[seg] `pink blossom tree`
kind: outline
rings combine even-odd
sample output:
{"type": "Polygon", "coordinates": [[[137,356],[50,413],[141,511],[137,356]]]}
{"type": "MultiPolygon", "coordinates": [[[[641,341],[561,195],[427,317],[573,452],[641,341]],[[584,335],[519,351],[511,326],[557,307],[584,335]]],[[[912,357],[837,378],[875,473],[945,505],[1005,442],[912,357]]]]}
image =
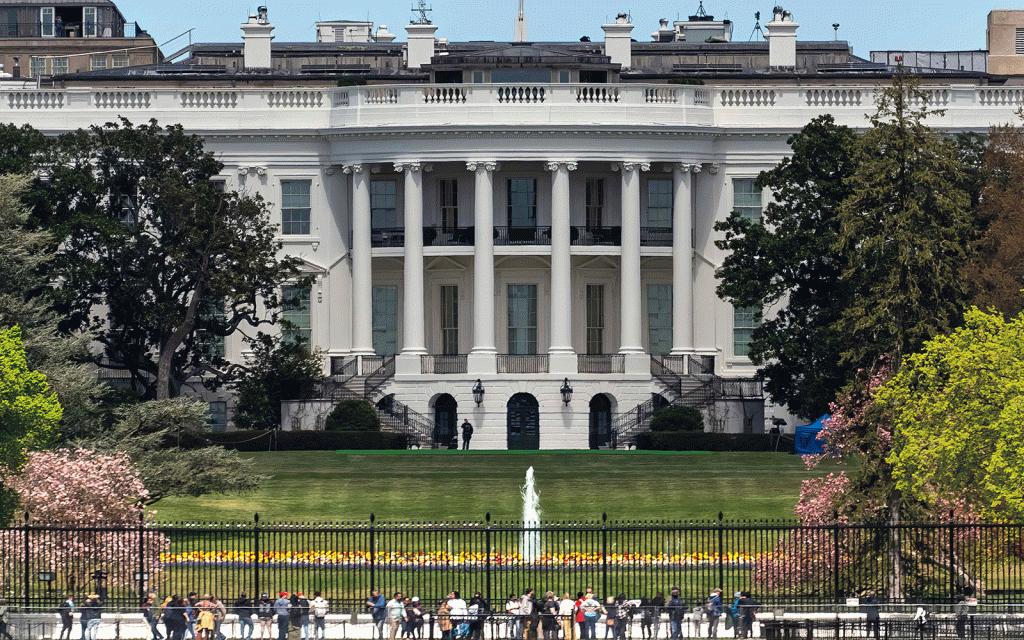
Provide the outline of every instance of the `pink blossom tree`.
{"type": "Polygon", "coordinates": [[[20,526],[0,533],[0,555],[6,584],[17,584],[26,573],[34,579],[38,572],[51,571],[57,574],[57,583],[50,586],[73,592],[85,587],[95,571],[107,571],[107,585],[111,587],[141,587],[135,579],[135,572],[147,572],[151,581],[162,569],[160,557],[170,547],[166,535],[147,527],[154,514],[144,511],[143,502],[148,495],[137,470],[125,454],[104,454],[85,449],[62,449],[54,451],[29,452],[27,461],[19,472],[0,472],[0,482],[15,492],[27,519],[20,526]]]}

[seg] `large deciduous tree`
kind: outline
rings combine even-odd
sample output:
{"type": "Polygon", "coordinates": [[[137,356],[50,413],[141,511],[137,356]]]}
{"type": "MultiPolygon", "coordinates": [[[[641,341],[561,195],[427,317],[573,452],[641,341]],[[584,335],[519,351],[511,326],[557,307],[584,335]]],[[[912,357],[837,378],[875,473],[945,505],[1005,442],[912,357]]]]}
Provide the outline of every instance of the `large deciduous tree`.
{"type": "Polygon", "coordinates": [[[58,270],[61,294],[72,326],[90,328],[103,346],[107,366],[125,371],[145,398],[174,398],[188,379],[225,363],[208,348],[210,340],[230,335],[243,325],[254,327],[275,321],[281,305],[280,284],[298,277],[299,259],[279,256],[281,246],[262,199],[221,191],[212,180],[223,168],[197,136],[186,134],[180,125],[161,127],[154,121],[137,127],[124,120],[62,136],[53,154],[52,179],[61,192],[53,197],[48,223],[58,234],[63,246],[58,270]],[[75,184],[74,195],[65,187],[75,184]]]}
{"type": "Polygon", "coordinates": [[[252,355],[247,357],[247,363],[232,374],[238,379],[235,385],[237,399],[234,416],[234,425],[241,430],[274,429],[281,427],[281,401],[308,398],[315,385],[323,380],[321,356],[317,351],[311,352],[303,342],[284,339],[260,332],[250,343],[252,355]]]}
{"type": "Polygon", "coordinates": [[[839,205],[853,192],[847,182],[854,169],[852,151],[856,136],[850,128],[836,125],[830,114],[816,118],[788,140],[793,153],[775,168],[760,175],[756,187],[772,189],[773,199],[765,208],[762,220],[752,222],[736,213],[714,227],[726,236],[715,245],[728,252],[716,274],[721,281],[716,292],[736,306],[766,309],[781,305],[776,313],[768,315],[753,333],[749,355],[774,402],[786,405],[795,414],[810,420],[824,413],[837,392],[850,378],[849,368],[841,366],[837,355],[847,349],[843,336],[832,328],[850,302],[850,286],[840,278],[845,263],[837,247],[839,205]]]}

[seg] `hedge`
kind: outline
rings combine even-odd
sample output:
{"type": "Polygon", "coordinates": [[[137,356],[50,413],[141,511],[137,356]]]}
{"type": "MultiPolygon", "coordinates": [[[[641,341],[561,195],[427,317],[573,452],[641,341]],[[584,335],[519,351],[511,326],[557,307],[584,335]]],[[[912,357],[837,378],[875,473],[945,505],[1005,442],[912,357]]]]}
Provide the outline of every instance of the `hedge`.
{"type": "Polygon", "coordinates": [[[253,452],[273,450],[286,451],[363,450],[407,449],[407,437],[403,434],[380,432],[283,431],[272,432],[266,431],[235,431],[211,434],[203,434],[203,438],[183,433],[181,445],[184,448],[199,448],[212,443],[223,446],[228,449],[246,452],[253,452]],[[271,433],[276,437],[276,446],[271,447],[271,433]]]}
{"type": "MultiPolygon", "coordinates": [[[[756,452],[775,451],[775,437],[767,434],[730,434],[699,432],[646,432],[638,434],[636,439],[637,449],[661,451],[717,451],[756,452]]],[[[793,453],[795,443],[794,438],[783,436],[778,443],[778,452],[793,453]]]]}

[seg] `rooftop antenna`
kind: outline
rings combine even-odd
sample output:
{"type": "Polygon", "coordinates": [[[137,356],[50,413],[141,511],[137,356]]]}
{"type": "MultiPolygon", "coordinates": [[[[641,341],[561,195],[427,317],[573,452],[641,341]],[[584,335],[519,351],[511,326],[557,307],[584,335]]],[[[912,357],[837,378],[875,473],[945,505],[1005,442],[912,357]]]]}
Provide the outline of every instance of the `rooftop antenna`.
{"type": "Polygon", "coordinates": [[[411,10],[414,14],[418,14],[413,21],[414,24],[431,24],[428,14],[433,8],[426,6],[426,0],[418,0],[418,4],[413,6],[411,10]]]}
{"type": "Polygon", "coordinates": [[[519,0],[519,8],[514,27],[514,42],[525,42],[527,39],[527,22],[524,11],[524,0],[519,0]]]}
{"type": "Polygon", "coordinates": [[[695,15],[695,17],[707,17],[707,15],[705,9],[704,9],[702,0],[699,0],[699,7],[695,15]]]}
{"type": "Polygon", "coordinates": [[[749,42],[754,39],[755,34],[760,34],[763,40],[764,38],[764,34],[761,26],[759,22],[760,18],[760,13],[758,10],[755,14],[755,25],[748,39],[749,42]]]}
{"type": "Polygon", "coordinates": [[[838,28],[840,27],[840,23],[833,23],[832,26],[835,32],[835,41],[838,41],[838,28]]]}

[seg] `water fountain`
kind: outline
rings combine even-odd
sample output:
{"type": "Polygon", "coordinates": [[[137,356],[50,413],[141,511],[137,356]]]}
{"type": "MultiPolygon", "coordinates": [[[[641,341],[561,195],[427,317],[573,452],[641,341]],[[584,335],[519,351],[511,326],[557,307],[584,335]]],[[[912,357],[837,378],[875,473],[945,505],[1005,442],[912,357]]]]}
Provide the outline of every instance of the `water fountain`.
{"type": "Polygon", "coordinates": [[[536,488],[533,466],[527,469],[525,483],[522,488],[523,504],[523,525],[525,530],[522,537],[520,554],[524,561],[534,562],[540,557],[542,550],[541,537],[539,529],[540,523],[540,515],[539,495],[536,488]]]}

